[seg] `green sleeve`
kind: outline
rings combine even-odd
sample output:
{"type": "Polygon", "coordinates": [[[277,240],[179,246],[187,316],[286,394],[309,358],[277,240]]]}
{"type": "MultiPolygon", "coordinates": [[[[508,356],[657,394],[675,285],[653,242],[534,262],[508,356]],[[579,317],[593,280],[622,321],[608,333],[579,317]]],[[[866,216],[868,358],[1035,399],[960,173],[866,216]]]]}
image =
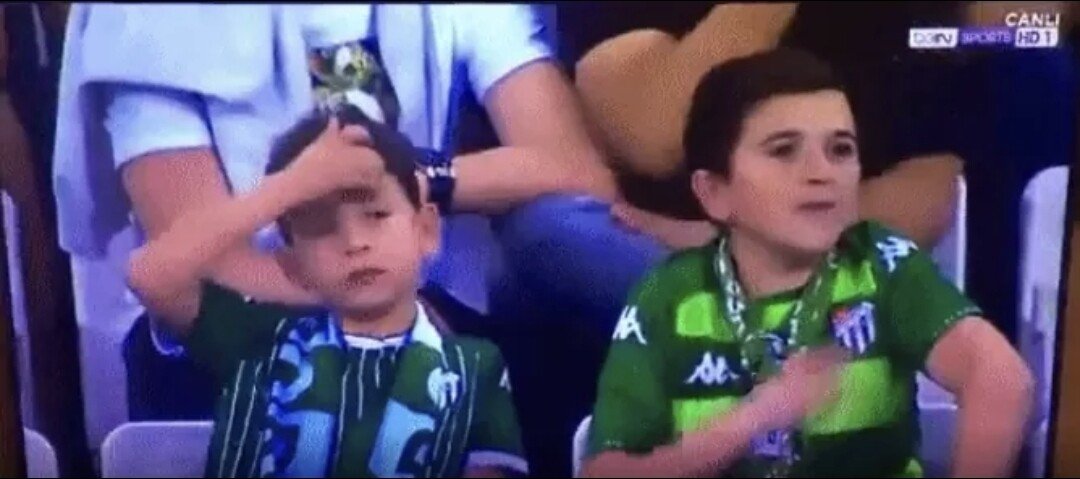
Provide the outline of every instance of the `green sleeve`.
{"type": "Polygon", "coordinates": [[[496,467],[524,475],[529,474],[518,420],[513,401],[509,374],[502,357],[495,346],[490,345],[490,354],[482,354],[489,359],[478,375],[476,419],[470,435],[466,468],[485,467],[496,467]]]}
{"type": "Polygon", "coordinates": [[[634,453],[646,453],[669,440],[671,429],[670,406],[664,385],[662,357],[662,339],[656,326],[665,320],[662,303],[656,300],[656,281],[648,279],[631,296],[629,303],[620,316],[599,381],[599,388],[589,438],[589,456],[612,450],[634,453]]]}
{"type": "Polygon", "coordinates": [[[965,317],[982,314],[981,310],[950,281],[941,274],[929,254],[918,249],[913,242],[895,233],[882,229],[876,236],[874,246],[879,258],[883,273],[881,301],[890,330],[891,346],[898,358],[913,369],[922,369],[935,343],[957,322],[965,317]]]}
{"type": "Polygon", "coordinates": [[[238,293],[211,283],[204,283],[201,295],[200,310],[191,333],[186,339],[185,346],[191,358],[198,364],[210,370],[221,380],[229,377],[231,371],[241,360],[265,355],[274,344],[276,327],[286,316],[286,309],[279,307],[253,303],[238,293]]]}

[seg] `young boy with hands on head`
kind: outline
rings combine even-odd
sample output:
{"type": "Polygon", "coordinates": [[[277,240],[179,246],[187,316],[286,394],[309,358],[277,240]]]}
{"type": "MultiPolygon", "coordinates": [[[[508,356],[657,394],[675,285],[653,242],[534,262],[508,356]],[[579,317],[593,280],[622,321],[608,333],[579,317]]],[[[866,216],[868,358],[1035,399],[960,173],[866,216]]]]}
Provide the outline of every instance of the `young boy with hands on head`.
{"type": "Polygon", "coordinates": [[[132,256],[128,281],[157,319],[183,340],[193,357],[216,374],[224,389],[215,414],[215,426],[206,474],[213,477],[457,477],[493,477],[527,473],[506,370],[498,349],[486,341],[451,335],[437,328],[416,295],[422,260],[437,251],[440,219],[434,206],[422,201],[416,166],[420,153],[396,130],[367,120],[359,110],[346,106],[333,115],[317,114],[303,120],[275,143],[265,179],[256,189],[211,210],[196,211],[181,217],[132,256]],[[277,259],[296,286],[296,304],[321,304],[319,308],[271,304],[207,281],[207,266],[224,250],[276,220],[287,243],[277,259]]]}

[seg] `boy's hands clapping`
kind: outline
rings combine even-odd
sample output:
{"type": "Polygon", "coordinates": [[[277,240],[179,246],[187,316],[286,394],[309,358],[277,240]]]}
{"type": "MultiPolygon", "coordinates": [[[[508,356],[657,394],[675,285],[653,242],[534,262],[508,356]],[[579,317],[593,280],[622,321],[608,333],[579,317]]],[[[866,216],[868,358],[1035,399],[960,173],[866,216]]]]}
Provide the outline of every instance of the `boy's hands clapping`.
{"type": "Polygon", "coordinates": [[[754,388],[750,397],[750,404],[767,430],[790,428],[828,405],[836,396],[839,383],[839,374],[848,354],[838,346],[830,346],[825,348],[797,354],[787,361],[779,375],[754,388]]]}

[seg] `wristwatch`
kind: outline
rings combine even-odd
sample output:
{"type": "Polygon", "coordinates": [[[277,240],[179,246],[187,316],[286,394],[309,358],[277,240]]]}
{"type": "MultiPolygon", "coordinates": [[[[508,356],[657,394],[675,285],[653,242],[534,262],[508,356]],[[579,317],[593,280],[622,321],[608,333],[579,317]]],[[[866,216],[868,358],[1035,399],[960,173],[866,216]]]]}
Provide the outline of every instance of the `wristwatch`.
{"type": "Polygon", "coordinates": [[[438,208],[441,214],[448,214],[451,210],[456,182],[452,156],[437,150],[425,149],[420,168],[428,183],[428,201],[435,204],[438,208]]]}

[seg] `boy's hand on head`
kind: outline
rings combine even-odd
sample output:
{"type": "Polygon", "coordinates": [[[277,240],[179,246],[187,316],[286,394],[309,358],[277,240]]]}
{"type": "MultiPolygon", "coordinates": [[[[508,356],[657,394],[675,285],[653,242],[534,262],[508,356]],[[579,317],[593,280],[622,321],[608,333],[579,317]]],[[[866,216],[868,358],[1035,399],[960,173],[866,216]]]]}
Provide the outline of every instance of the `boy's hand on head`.
{"type": "Polygon", "coordinates": [[[848,356],[844,350],[836,346],[830,346],[796,354],[786,361],[780,374],[753,389],[750,397],[751,405],[760,415],[760,419],[769,430],[787,428],[792,426],[818,411],[835,399],[839,384],[839,373],[848,356]]]}
{"type": "Polygon", "coordinates": [[[323,132],[309,145],[305,148],[294,162],[287,170],[302,191],[304,198],[313,199],[340,190],[364,187],[377,188],[385,171],[383,159],[370,147],[371,139],[366,129],[358,125],[348,125],[342,128],[338,120],[332,116],[323,132]]]}

